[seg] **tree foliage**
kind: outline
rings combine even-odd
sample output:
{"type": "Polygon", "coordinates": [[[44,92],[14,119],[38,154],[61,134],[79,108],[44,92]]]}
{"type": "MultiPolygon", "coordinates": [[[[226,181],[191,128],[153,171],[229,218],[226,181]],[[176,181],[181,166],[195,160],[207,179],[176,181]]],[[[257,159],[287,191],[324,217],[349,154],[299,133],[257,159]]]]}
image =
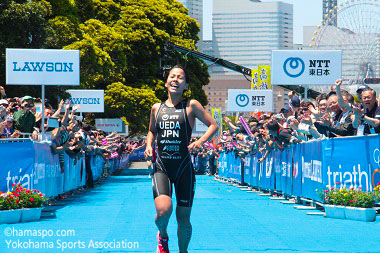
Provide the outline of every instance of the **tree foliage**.
{"type": "MultiPolygon", "coordinates": [[[[163,55],[165,42],[170,41],[176,44],[195,50],[198,39],[199,26],[195,20],[187,15],[187,10],[177,0],[35,0],[29,1],[17,0],[4,0],[0,5],[0,46],[4,53],[6,47],[31,48],[46,48],[79,49],[81,61],[81,88],[96,89],[104,89],[107,97],[105,101],[107,110],[103,116],[125,117],[129,124],[134,125],[131,129],[136,132],[146,130],[148,118],[140,115],[149,115],[150,105],[158,99],[165,100],[167,96],[162,77],[158,75],[160,59],[163,55]],[[146,101],[145,106],[133,101],[137,98],[146,101]],[[136,120],[133,120],[134,115],[138,115],[136,120]],[[116,96],[118,92],[125,95],[116,96]]],[[[192,57],[183,57],[175,52],[170,54],[173,64],[180,63],[186,67],[190,78],[190,91],[185,94],[189,97],[198,99],[203,105],[207,105],[207,98],[201,86],[207,85],[209,76],[207,70],[207,66],[201,61],[192,57]]],[[[1,71],[5,70],[3,57],[1,63],[1,71]]],[[[3,81],[6,74],[0,72],[3,81]]]]}
{"type": "Polygon", "coordinates": [[[105,92],[105,101],[108,106],[108,110],[111,116],[116,117],[124,117],[125,121],[129,126],[132,132],[146,132],[148,125],[145,123],[149,122],[150,116],[149,112],[153,104],[160,102],[156,97],[153,90],[149,89],[139,88],[134,88],[123,84],[119,82],[112,84],[108,86],[105,92]]]}

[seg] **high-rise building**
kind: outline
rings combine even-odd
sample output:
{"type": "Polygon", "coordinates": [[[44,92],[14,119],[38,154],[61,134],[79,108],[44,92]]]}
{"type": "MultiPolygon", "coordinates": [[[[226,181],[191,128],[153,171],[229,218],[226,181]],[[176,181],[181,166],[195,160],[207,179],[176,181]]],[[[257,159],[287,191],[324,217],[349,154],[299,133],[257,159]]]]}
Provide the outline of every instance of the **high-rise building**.
{"type": "Polygon", "coordinates": [[[177,0],[181,3],[188,9],[188,15],[193,18],[197,20],[200,26],[200,31],[199,35],[200,41],[203,39],[203,0],[177,0]]]}
{"type": "MultiPolygon", "coordinates": [[[[271,65],[271,60],[272,50],[281,49],[293,49],[293,5],[280,2],[261,2],[257,0],[218,0],[213,2],[213,50],[216,57],[224,59],[249,68],[256,68],[260,65],[271,65]]],[[[215,74],[231,74],[232,71],[219,67],[213,67],[211,72],[215,74]]]]}
{"type": "MultiPolygon", "coordinates": [[[[293,50],[293,5],[280,2],[262,2],[258,0],[213,0],[213,22],[212,26],[213,34],[213,40],[212,51],[214,56],[243,66],[249,68],[254,69],[261,65],[271,65],[272,50],[286,49],[293,50]]],[[[216,65],[212,65],[209,69],[211,76],[209,85],[204,87],[205,92],[208,97],[209,104],[205,109],[216,108],[220,108],[226,111],[226,106],[225,102],[227,98],[228,89],[250,89],[250,83],[242,74],[226,69],[216,65]]],[[[274,111],[278,112],[283,106],[287,99],[285,91],[278,87],[274,87],[274,111]]]]}
{"type": "Polygon", "coordinates": [[[337,6],[337,0],[323,0],[323,8],[322,6],[323,12],[323,19],[328,25],[337,26],[337,18],[336,14],[333,18],[329,19],[330,16],[331,18],[330,11],[334,11],[334,7],[337,6]]]}

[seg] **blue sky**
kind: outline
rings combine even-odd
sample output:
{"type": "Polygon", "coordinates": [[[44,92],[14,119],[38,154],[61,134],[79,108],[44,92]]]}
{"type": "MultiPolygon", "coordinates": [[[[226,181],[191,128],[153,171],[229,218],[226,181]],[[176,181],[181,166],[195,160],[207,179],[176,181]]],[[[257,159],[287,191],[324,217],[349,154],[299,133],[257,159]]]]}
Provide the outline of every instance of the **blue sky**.
{"type": "MultiPolygon", "coordinates": [[[[282,0],[282,2],[293,4],[294,32],[294,43],[299,44],[303,42],[303,26],[315,26],[321,23],[322,17],[322,0],[282,0]]],[[[212,40],[212,0],[204,0],[204,39],[212,40]]],[[[270,0],[260,0],[263,2],[274,2],[276,1],[270,0]]]]}

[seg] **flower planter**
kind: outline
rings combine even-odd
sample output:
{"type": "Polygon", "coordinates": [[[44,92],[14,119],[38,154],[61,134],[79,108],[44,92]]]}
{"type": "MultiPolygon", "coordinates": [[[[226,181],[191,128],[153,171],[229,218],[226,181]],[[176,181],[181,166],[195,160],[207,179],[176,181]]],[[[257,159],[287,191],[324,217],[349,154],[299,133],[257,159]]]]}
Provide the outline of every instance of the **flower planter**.
{"type": "Polygon", "coordinates": [[[39,220],[41,215],[42,208],[28,208],[24,209],[20,209],[22,210],[21,217],[20,221],[23,222],[27,222],[39,220]]]}
{"type": "Polygon", "coordinates": [[[376,210],[373,208],[364,208],[350,207],[346,207],[345,209],[346,219],[354,220],[371,222],[376,220],[376,210]]]}
{"type": "Polygon", "coordinates": [[[324,205],[326,217],[340,219],[345,219],[345,207],[343,206],[328,205],[324,205]]]}
{"type": "Polygon", "coordinates": [[[0,224],[4,224],[5,223],[9,224],[14,223],[19,223],[20,221],[21,213],[21,209],[15,209],[13,210],[0,210],[0,224]]]}

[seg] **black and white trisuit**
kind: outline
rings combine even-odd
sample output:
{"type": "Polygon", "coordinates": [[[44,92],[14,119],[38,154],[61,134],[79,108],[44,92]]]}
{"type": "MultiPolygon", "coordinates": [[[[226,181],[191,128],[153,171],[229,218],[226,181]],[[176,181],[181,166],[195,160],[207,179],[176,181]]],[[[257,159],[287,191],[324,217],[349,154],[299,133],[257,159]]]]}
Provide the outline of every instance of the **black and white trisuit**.
{"type": "Polygon", "coordinates": [[[152,180],[153,188],[154,198],[163,194],[171,197],[172,193],[172,184],[174,184],[176,195],[177,206],[191,207],[193,202],[195,187],[195,175],[188,147],[191,138],[192,130],[187,117],[186,110],[187,100],[183,100],[174,107],[170,107],[162,102],[156,115],[156,123],[155,127],[156,131],[157,149],[158,153],[157,156],[155,172],[152,180]]]}

